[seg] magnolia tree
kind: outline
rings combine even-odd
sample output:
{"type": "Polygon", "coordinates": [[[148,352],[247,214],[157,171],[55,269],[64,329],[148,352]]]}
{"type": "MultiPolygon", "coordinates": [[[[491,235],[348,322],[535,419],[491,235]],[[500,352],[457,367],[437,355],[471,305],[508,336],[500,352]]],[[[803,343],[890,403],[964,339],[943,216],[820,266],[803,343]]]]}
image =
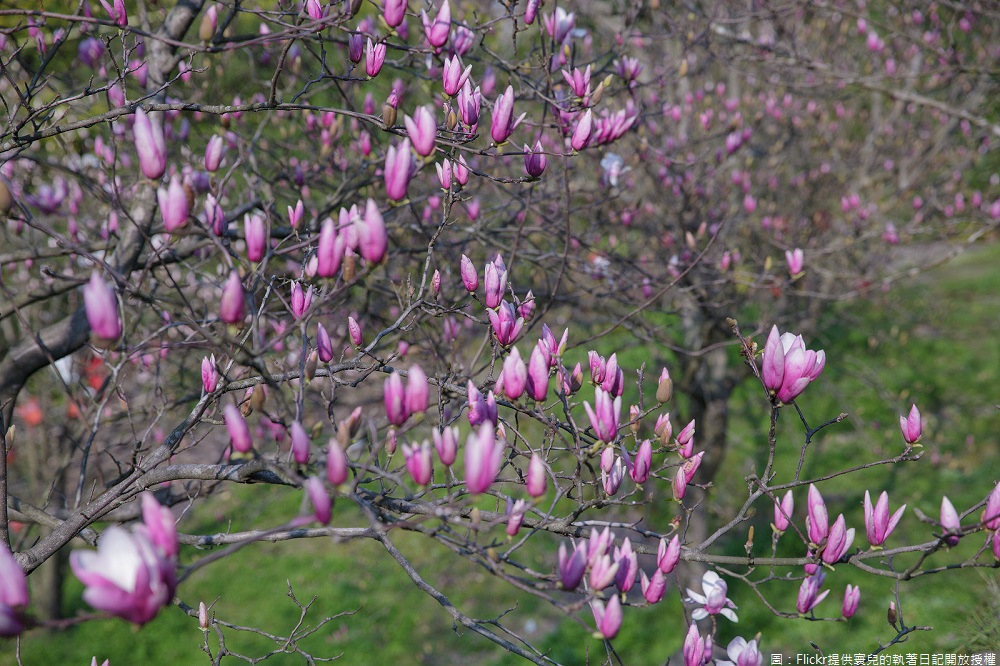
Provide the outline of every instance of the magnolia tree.
{"type": "MultiPolygon", "coordinates": [[[[95,614],[143,625],[161,612],[183,612],[204,629],[209,660],[222,660],[236,618],[219,617],[186,593],[180,578],[254,542],[328,538],[372,540],[459,625],[536,664],[554,660],[500,619],[478,619],[458,608],[395,545],[399,531],[415,532],[584,624],[604,641],[608,661],[621,661],[614,638],[675,588],[683,601],[684,663],[761,664],[768,649],[751,625],[723,645],[716,623],[739,620],[728,587],[746,585],[776,616],[851,618],[863,593],[852,583],[824,608],[826,570],[853,569],[898,581],[960,567],[995,567],[1000,559],[1000,486],[980,488],[981,502],[956,508],[942,493],[939,518],[925,517],[924,540],[893,544],[893,529],[916,518],[874,486],[864,492],[864,531],[828,514],[823,484],[871,468],[916,462],[922,423],[916,406],[900,419],[903,442],[899,454],[812,477],[802,471],[814,436],[843,419],[804,414],[795,399],[821,378],[827,359],[796,333],[815,331],[821,304],[893,279],[895,244],[983,232],[1000,214],[982,174],[996,126],[986,119],[995,26],[973,8],[821,5],[761,11],[714,2],[696,8],[575,6],[474,3],[216,3],[182,0],[170,7],[102,2],[0,10],[4,113],[0,129],[0,209],[4,216],[0,426],[7,456],[0,458],[0,635],[14,636],[56,623],[50,600],[29,599],[26,581],[43,563],[67,560],[95,614]],[[727,396],[743,380],[755,381],[766,466],[747,477],[742,502],[718,523],[698,510],[724,452],[727,396]],[[301,488],[311,512],[245,531],[194,531],[185,517],[220,488],[253,483],[301,488]],[[639,340],[659,340],[679,350],[668,370],[659,358],[637,368],[618,363],[623,327],[639,340]],[[778,472],[779,416],[802,425],[795,472],[778,472]],[[658,526],[635,519],[651,504],[673,502],[675,519],[658,526]],[[754,513],[773,518],[767,547],[753,541],[754,513]],[[673,372],[687,398],[684,419],[671,414],[673,372]],[[771,603],[782,585],[799,590],[794,608],[771,603]],[[749,528],[745,557],[721,552],[749,528]],[[547,551],[549,567],[531,566],[525,553],[547,551]]],[[[921,628],[905,621],[905,585],[890,606],[891,645],[921,628]]],[[[280,651],[305,653],[294,634],[274,638],[280,651]]]]}

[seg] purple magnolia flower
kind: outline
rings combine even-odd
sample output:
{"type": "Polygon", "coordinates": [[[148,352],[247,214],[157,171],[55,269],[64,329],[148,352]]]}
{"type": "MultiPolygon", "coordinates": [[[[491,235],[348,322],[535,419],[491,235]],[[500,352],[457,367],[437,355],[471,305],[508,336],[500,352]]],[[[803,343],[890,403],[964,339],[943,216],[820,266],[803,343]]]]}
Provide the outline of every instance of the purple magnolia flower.
{"type": "Polygon", "coordinates": [[[591,109],[587,109],[580,118],[574,129],[571,139],[571,146],[577,151],[582,150],[590,144],[594,131],[594,123],[591,109]]]}
{"type": "Polygon", "coordinates": [[[359,215],[354,216],[353,230],[358,234],[358,248],[362,257],[370,264],[378,264],[386,255],[388,244],[388,238],[383,216],[374,200],[369,198],[366,203],[365,213],[363,217],[359,215]]]}
{"type": "Polygon", "coordinates": [[[634,461],[630,460],[626,451],[624,457],[629,474],[633,481],[638,484],[645,483],[648,478],[650,473],[652,449],[650,440],[646,439],[640,445],[634,461]]]}
{"type": "Polygon", "coordinates": [[[463,84],[459,91],[456,99],[459,117],[461,118],[463,124],[470,128],[478,124],[481,111],[482,99],[482,95],[481,90],[478,86],[473,89],[471,80],[467,79],[463,84]]]}
{"type": "Polygon", "coordinates": [[[171,179],[168,188],[158,188],[157,195],[160,211],[164,224],[164,229],[169,233],[181,228],[186,224],[190,211],[189,200],[184,186],[176,173],[171,179]]]}
{"type": "Polygon", "coordinates": [[[620,564],[616,561],[608,554],[603,554],[595,559],[591,564],[589,580],[589,585],[591,589],[598,590],[602,590],[610,586],[614,581],[620,564]]]}
{"type": "Polygon", "coordinates": [[[312,476],[306,479],[303,485],[305,491],[313,508],[313,518],[322,525],[326,525],[330,523],[332,512],[332,501],[322,482],[318,477],[312,476]]]}
{"type": "Polygon", "coordinates": [[[524,323],[524,319],[519,317],[514,306],[510,303],[504,300],[500,304],[496,310],[488,310],[488,314],[494,334],[499,344],[505,347],[510,346],[516,339],[523,327],[524,323]]]}
{"type": "Polygon", "coordinates": [[[479,286],[479,278],[475,267],[471,260],[467,256],[463,254],[461,259],[460,270],[462,281],[464,286],[469,293],[475,293],[479,286]]]}
{"type": "Polygon", "coordinates": [[[700,620],[712,615],[720,614],[734,622],[738,621],[737,615],[732,609],[738,608],[727,596],[727,584],[715,571],[707,571],[703,576],[702,585],[704,594],[697,593],[688,588],[686,602],[696,602],[703,606],[694,610],[690,616],[695,620],[700,620]]]}
{"type": "Polygon", "coordinates": [[[883,490],[874,508],[871,502],[870,493],[866,489],[864,501],[864,517],[866,534],[870,544],[877,547],[881,546],[895,528],[902,516],[906,508],[905,504],[901,507],[890,517],[889,512],[888,494],[883,490]]]}
{"type": "Polygon", "coordinates": [[[84,305],[88,321],[93,335],[102,346],[107,346],[119,339],[122,333],[122,324],[118,312],[118,302],[113,288],[102,279],[96,271],[92,275],[90,280],[83,288],[84,305]]]}
{"type": "Polygon", "coordinates": [[[983,524],[987,529],[996,530],[1000,529],[1000,482],[998,482],[989,496],[982,517],[983,524]]]}
{"type": "Polygon", "coordinates": [[[0,543],[0,635],[5,637],[14,636],[22,632],[26,625],[22,613],[23,609],[29,604],[29,594],[25,574],[5,543],[0,543]]]}
{"type": "Polygon", "coordinates": [[[70,555],[70,563],[75,575],[86,586],[82,597],[92,607],[141,625],[153,619],[162,607],[171,602],[176,586],[175,570],[177,547],[176,533],[172,528],[172,519],[162,513],[159,506],[147,506],[150,500],[143,498],[144,524],[133,527],[131,532],[119,526],[111,526],[100,536],[97,551],[77,550],[70,555]]]}
{"type": "Polygon", "coordinates": [[[124,0],[113,0],[113,4],[109,4],[106,0],[100,0],[101,4],[115,25],[121,28],[128,26],[128,19],[124,0]]]}
{"type": "Polygon", "coordinates": [[[781,402],[789,403],[804,391],[807,386],[819,376],[825,365],[825,351],[806,350],[802,337],[787,332],[779,335],[777,327],[773,325],[765,347],[761,372],[765,388],[774,391],[781,402]]]}
{"type": "Polygon", "coordinates": [[[334,353],[331,339],[328,332],[322,323],[318,323],[316,340],[318,356],[323,363],[328,363],[333,359],[334,353]]]}
{"type": "Polygon", "coordinates": [[[338,486],[346,482],[349,476],[349,464],[346,454],[336,438],[329,439],[327,459],[327,480],[334,486],[338,486]]]}
{"type": "Polygon", "coordinates": [[[488,262],[484,269],[485,301],[486,307],[492,309],[499,307],[506,291],[507,283],[507,271],[499,255],[493,262],[488,262]]]}
{"type": "Polygon", "coordinates": [[[415,151],[420,155],[426,157],[434,152],[436,133],[436,124],[432,110],[427,106],[421,106],[416,109],[412,118],[408,115],[404,117],[404,124],[408,132],[410,141],[415,151]]]}
{"type": "Polygon", "coordinates": [[[731,661],[721,660],[716,661],[717,666],[763,666],[764,662],[763,656],[759,650],[756,639],[747,642],[743,637],[736,637],[729,644],[727,648],[727,655],[731,661]]]}
{"type": "Polygon", "coordinates": [[[299,320],[304,315],[310,306],[313,294],[313,287],[309,286],[308,291],[303,291],[300,281],[294,281],[291,287],[291,309],[294,316],[299,320]]]}
{"type": "Polygon", "coordinates": [[[594,431],[599,440],[609,444],[613,443],[617,437],[621,404],[621,397],[612,400],[611,394],[599,388],[595,388],[595,407],[591,408],[590,404],[585,401],[584,405],[594,431]]]}
{"type": "Polygon", "coordinates": [[[336,223],[328,216],[322,223],[316,250],[317,266],[316,274],[322,277],[334,277],[339,270],[346,252],[346,235],[338,233],[336,223]]]}
{"type": "Polygon", "coordinates": [[[804,614],[811,612],[816,606],[826,598],[831,590],[826,590],[821,593],[819,591],[825,580],[825,574],[820,571],[803,580],[800,589],[797,600],[796,607],[799,613],[804,614]]]}
{"type": "Polygon", "coordinates": [[[711,658],[712,648],[712,642],[711,635],[707,635],[703,639],[700,634],[696,623],[692,623],[684,641],[683,646],[684,666],[703,666],[711,658]]]}
{"type": "Polygon", "coordinates": [[[530,176],[534,178],[540,177],[546,168],[547,163],[547,159],[540,141],[536,141],[533,149],[524,144],[524,164],[525,172],[530,176]]]}
{"type": "Polygon", "coordinates": [[[392,425],[399,426],[403,424],[408,418],[410,414],[407,410],[403,382],[399,373],[393,372],[386,379],[384,385],[384,402],[388,419],[392,425]]]}
{"type": "Polygon", "coordinates": [[[614,582],[619,591],[624,594],[630,591],[634,585],[638,572],[638,559],[636,554],[632,548],[629,538],[627,536],[623,541],[621,547],[615,547],[614,552],[614,558],[618,566],[614,582]]]}

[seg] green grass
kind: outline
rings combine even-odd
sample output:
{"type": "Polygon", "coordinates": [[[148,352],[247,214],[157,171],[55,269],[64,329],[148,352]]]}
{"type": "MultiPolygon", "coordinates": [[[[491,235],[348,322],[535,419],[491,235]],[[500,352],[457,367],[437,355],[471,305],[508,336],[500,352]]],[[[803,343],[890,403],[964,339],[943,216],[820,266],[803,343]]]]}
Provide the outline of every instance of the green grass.
{"type": "MultiPolygon", "coordinates": [[[[909,508],[888,546],[931,539],[933,528],[917,520],[914,508],[936,518],[942,493],[947,493],[960,511],[983,498],[996,480],[998,414],[994,389],[1000,372],[1000,348],[994,330],[1000,295],[991,286],[997,283],[1000,248],[992,247],[966,255],[872,301],[837,307],[810,346],[826,348],[829,360],[822,378],[805,392],[799,403],[812,424],[846,411],[850,418],[817,434],[807,454],[804,475],[810,477],[893,454],[903,449],[897,419],[915,400],[926,418],[923,460],[901,466],[881,467],[821,485],[833,516],[842,511],[857,532],[855,546],[866,546],[860,505],[865,488],[888,491],[893,508],[904,502],[909,508]]],[[[301,643],[316,656],[342,656],[338,663],[509,664],[521,663],[467,630],[453,631],[449,613],[415,587],[379,544],[368,541],[340,543],[321,539],[249,546],[223,561],[199,570],[180,590],[186,604],[211,603],[217,618],[286,635],[299,619],[299,610],[287,596],[289,583],[301,602],[315,601],[304,623],[307,627],[325,617],[347,612],[301,643]]],[[[592,637],[589,610],[580,611],[581,624],[493,579],[488,573],[424,538],[396,530],[392,537],[425,578],[471,617],[504,617],[504,623],[564,664],[603,659],[604,645],[592,637]]],[[[817,608],[818,616],[837,617],[845,583],[862,585],[860,612],[848,623],[780,619],[769,613],[743,584],[730,580],[730,593],[741,609],[737,626],[720,619],[720,640],[761,632],[765,651],[809,652],[811,640],[828,652],[868,652],[893,635],[884,618],[894,590],[891,582],[842,565],[826,579],[832,595],[817,608]]],[[[86,663],[93,654],[117,664],[207,663],[197,622],[171,606],[141,631],[117,620],[98,620],[55,633],[29,632],[22,645],[23,664],[86,663]]],[[[900,585],[906,623],[933,626],[935,631],[914,633],[895,653],[956,652],[974,638],[967,616],[988,608],[989,582],[998,580],[996,570],[966,570],[921,578],[900,585]]],[[[734,510],[751,466],[762,469],[767,426],[759,389],[747,383],[739,388],[732,401],[732,446],[710,502],[721,517],[734,510]]],[[[300,511],[301,494],[285,488],[236,488],[203,506],[180,527],[191,532],[279,524],[300,511]]],[[[628,664],[660,664],[681,645],[685,629],[675,586],[660,607],[626,609],[624,628],[613,644],[628,664]]],[[[779,421],[779,481],[791,478],[803,436],[795,413],[786,408],[779,421]]],[[[247,632],[226,631],[229,648],[258,658],[276,647],[273,642],[247,632]]],[[[761,590],[778,609],[792,612],[799,583],[772,581],[761,590]]],[[[542,538],[521,557],[542,572],[553,570],[556,540],[542,538]]],[[[952,551],[934,554],[931,564],[957,562],[974,554],[984,537],[974,533],[952,551]]],[[[757,556],[768,551],[770,507],[761,502],[755,519],[757,556]]],[[[337,525],[363,525],[363,518],[343,502],[333,509],[337,525]]],[[[78,582],[70,581],[65,592],[65,609],[70,615],[83,610],[78,582]]],[[[660,488],[649,511],[667,520],[675,510],[660,488]]],[[[783,536],[778,555],[800,556],[794,534],[783,536]]],[[[744,528],[722,547],[728,554],[743,554],[744,528]]],[[[0,645],[0,664],[14,664],[12,642],[0,645]]],[[[625,367],[635,367],[643,349],[635,348],[622,355],[625,367]]],[[[302,657],[281,655],[268,663],[300,664],[302,657]]],[[[181,559],[188,564],[204,554],[185,547],[181,559]]],[[[796,517],[804,514],[805,493],[796,493],[796,517]]],[[[651,381],[658,369],[646,367],[651,381]]]]}

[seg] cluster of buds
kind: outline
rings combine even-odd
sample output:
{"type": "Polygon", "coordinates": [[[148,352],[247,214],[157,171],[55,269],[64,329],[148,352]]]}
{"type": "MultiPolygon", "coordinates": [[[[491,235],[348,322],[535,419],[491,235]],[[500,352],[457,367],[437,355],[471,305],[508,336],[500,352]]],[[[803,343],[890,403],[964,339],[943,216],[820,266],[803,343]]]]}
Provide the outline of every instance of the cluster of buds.
{"type": "Polygon", "coordinates": [[[387,378],[384,385],[384,400],[387,416],[390,423],[395,426],[401,426],[412,414],[424,412],[428,406],[428,397],[429,389],[427,377],[419,365],[414,365],[409,371],[409,377],[405,388],[400,374],[396,372],[391,373],[387,378]]]}

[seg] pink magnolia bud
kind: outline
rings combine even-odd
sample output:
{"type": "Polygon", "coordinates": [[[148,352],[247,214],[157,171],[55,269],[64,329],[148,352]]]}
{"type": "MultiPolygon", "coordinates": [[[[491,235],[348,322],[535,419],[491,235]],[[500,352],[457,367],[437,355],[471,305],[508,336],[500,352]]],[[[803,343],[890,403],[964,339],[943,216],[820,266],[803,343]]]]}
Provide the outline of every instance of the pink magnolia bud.
{"type": "Polygon", "coordinates": [[[997,484],[987,499],[986,506],[982,515],[982,520],[983,524],[987,529],[994,530],[1000,529],[1000,483],[997,484]]]}
{"type": "Polygon", "coordinates": [[[175,174],[170,181],[169,188],[158,188],[157,194],[158,202],[165,229],[168,233],[177,230],[186,224],[190,211],[189,200],[185,189],[179,177],[175,174]]]}
{"type": "Polygon", "coordinates": [[[314,517],[319,524],[328,525],[331,519],[332,502],[321,480],[317,477],[311,475],[304,483],[304,487],[313,507],[314,517]]]}
{"type": "Polygon", "coordinates": [[[614,461],[609,470],[602,470],[601,478],[603,487],[608,496],[614,496],[618,491],[626,473],[625,466],[620,456],[615,456],[614,461]]]}
{"type": "Polygon", "coordinates": [[[383,396],[388,420],[392,425],[399,426],[403,424],[409,417],[409,413],[406,406],[406,398],[403,384],[401,376],[397,373],[393,372],[385,379],[383,396]]]}
{"type": "Polygon", "coordinates": [[[796,608],[800,614],[806,614],[810,612],[829,595],[830,590],[826,590],[821,593],[818,592],[825,580],[825,575],[821,570],[819,572],[805,579],[801,584],[796,604],[796,608]]]}
{"type": "Polygon", "coordinates": [[[92,274],[90,281],[83,287],[83,298],[87,318],[92,334],[100,346],[107,346],[120,338],[122,333],[122,323],[118,313],[118,304],[114,289],[103,280],[95,270],[92,274]]]}
{"type": "Polygon", "coordinates": [[[252,448],[252,440],[249,428],[239,408],[232,404],[226,404],[224,408],[224,418],[234,451],[242,453],[248,453],[252,448]]]}
{"type": "Polygon", "coordinates": [[[676,567],[680,559],[681,551],[679,536],[675,535],[668,543],[664,537],[660,539],[657,555],[657,564],[659,571],[665,574],[672,572],[676,567]]]}
{"type": "Polygon", "coordinates": [[[621,406],[621,397],[612,399],[610,394],[598,387],[595,391],[595,405],[593,409],[585,400],[584,405],[596,437],[601,441],[610,444],[616,440],[621,406]]]}
{"type": "Polygon", "coordinates": [[[590,587],[595,590],[601,590],[610,586],[614,581],[614,579],[620,565],[608,554],[602,554],[592,561],[589,579],[588,582],[590,587]]]}
{"type": "Polygon", "coordinates": [[[827,537],[829,533],[829,526],[827,509],[821,494],[814,484],[810,484],[807,497],[807,515],[806,520],[808,536],[812,543],[818,545],[822,543],[827,537]]]}
{"type": "Polygon", "coordinates": [[[789,270],[790,275],[794,277],[802,273],[804,268],[804,259],[803,252],[800,248],[796,248],[793,250],[786,250],[785,255],[789,270]]]}
{"type": "Polygon", "coordinates": [[[291,448],[294,460],[299,464],[304,464],[309,460],[310,440],[308,435],[299,421],[294,421],[290,427],[290,432],[291,448]]]}
{"type": "MultiPolygon", "coordinates": [[[[204,602],[199,602],[198,616],[199,620],[199,626],[203,631],[209,629],[209,622],[208,611],[207,607],[204,602]]],[[[106,659],[105,664],[109,663],[106,659]]]]}
{"type": "Polygon", "coordinates": [[[298,227],[301,223],[304,215],[304,206],[302,201],[300,198],[293,209],[292,205],[287,207],[290,226],[294,229],[298,227]]]}
{"type": "Polygon", "coordinates": [[[346,238],[344,234],[338,233],[336,224],[331,218],[327,217],[322,224],[318,241],[316,257],[317,257],[317,274],[321,277],[334,277],[340,269],[345,253],[346,238]]]}
{"type": "Polygon", "coordinates": [[[205,218],[205,222],[207,226],[211,227],[213,233],[217,236],[224,236],[227,226],[224,212],[217,200],[212,194],[208,194],[204,202],[205,218]]]}
{"type": "Polygon", "coordinates": [[[922,425],[921,416],[919,411],[915,404],[913,404],[909,413],[906,417],[900,416],[899,421],[904,440],[908,444],[913,444],[919,441],[922,433],[922,425]]]}
{"type": "Polygon", "coordinates": [[[462,71],[462,64],[458,56],[445,58],[442,72],[444,92],[449,96],[455,96],[465,84],[471,73],[472,66],[470,64],[462,71]]]}
{"type": "Polygon", "coordinates": [[[265,255],[267,247],[267,230],[265,220],[261,215],[255,214],[246,214],[244,218],[244,234],[248,260],[255,262],[262,260],[265,255]]]}
{"type": "Polygon", "coordinates": [[[231,324],[243,323],[245,315],[245,298],[242,283],[239,275],[236,271],[232,271],[224,287],[220,303],[220,318],[225,322],[231,324]]]}
{"type": "Polygon", "coordinates": [[[163,176],[166,170],[166,149],[163,131],[159,114],[150,116],[141,107],[136,110],[133,130],[135,147],[139,158],[141,170],[146,177],[152,180],[156,180],[163,176]]]}
{"type": "Polygon", "coordinates": [[[497,440],[496,433],[492,424],[486,423],[469,435],[466,444],[465,458],[466,488],[470,494],[477,495],[486,492],[495,480],[500,468],[503,459],[504,443],[497,440]]]}
{"type": "Polygon", "coordinates": [[[305,0],[305,11],[310,18],[317,21],[322,19],[326,13],[326,9],[321,5],[320,0],[305,0]]]}
{"type": "Polygon", "coordinates": [[[653,574],[652,578],[648,578],[644,572],[641,572],[640,584],[643,595],[648,604],[655,604],[662,600],[666,589],[666,580],[662,570],[656,569],[653,574]]]}
{"type": "Polygon", "coordinates": [[[385,0],[384,4],[383,15],[387,25],[393,28],[398,27],[404,20],[407,7],[407,0],[385,0]]]}
{"type": "Polygon", "coordinates": [[[494,309],[499,307],[505,293],[507,285],[507,269],[498,267],[495,261],[486,263],[484,273],[485,295],[485,303],[487,308],[494,309]]]}
{"type": "Polygon", "coordinates": [[[606,605],[598,600],[591,601],[591,607],[595,620],[596,627],[600,638],[607,640],[611,640],[617,636],[620,630],[622,622],[622,611],[619,599],[617,595],[612,595],[606,605]]]}
{"type": "Polygon", "coordinates": [[[844,599],[842,605],[842,615],[845,619],[849,619],[854,615],[858,607],[860,598],[860,587],[848,584],[845,589],[844,599]]]}
{"type": "Polygon", "coordinates": [[[441,162],[434,164],[439,181],[443,190],[450,190],[452,181],[452,162],[446,159],[441,162]]]}
{"type": "Polygon", "coordinates": [[[944,541],[949,547],[957,545],[961,537],[960,533],[961,529],[960,521],[956,510],[948,498],[945,495],[942,499],[940,514],[940,524],[945,534],[944,541]]]}
{"type": "Polygon", "coordinates": [[[650,440],[646,439],[641,443],[634,462],[630,467],[629,472],[630,476],[635,483],[640,484],[644,483],[648,478],[650,473],[652,449],[650,440]]]}
{"type": "Polygon", "coordinates": [[[528,374],[526,365],[516,347],[512,347],[510,353],[504,362],[501,376],[504,392],[509,399],[516,400],[523,394],[526,388],[528,374]]]}
{"type": "Polygon", "coordinates": [[[113,0],[113,5],[109,4],[106,0],[100,0],[103,7],[115,25],[121,28],[128,26],[128,19],[124,0],[113,0]]]}
{"type": "Polygon", "coordinates": [[[511,537],[516,536],[521,527],[526,509],[526,503],[523,499],[519,499],[515,502],[511,502],[511,498],[507,498],[506,507],[507,522],[506,529],[507,535],[511,537]]]}
{"type": "Polygon", "coordinates": [[[291,287],[291,309],[293,314],[297,319],[301,319],[310,306],[313,294],[313,288],[311,285],[305,293],[299,281],[294,281],[291,287]]]}
{"type": "Polygon", "coordinates": [[[369,198],[366,204],[365,214],[363,218],[355,217],[355,227],[359,233],[359,248],[362,256],[369,264],[378,264],[385,256],[387,250],[388,240],[384,219],[377,205],[373,199],[369,198]]]}
{"type": "Polygon", "coordinates": [[[536,141],[534,148],[529,148],[525,143],[524,148],[524,164],[525,172],[530,176],[534,178],[540,177],[546,168],[547,163],[547,159],[540,141],[536,141]]]}
{"type": "Polygon", "coordinates": [[[461,260],[460,271],[463,284],[469,293],[473,293],[478,289],[479,283],[478,274],[473,263],[467,256],[463,254],[461,260]]]}
{"type": "Polygon", "coordinates": [[[683,458],[690,458],[693,453],[693,440],[695,432],[695,420],[692,419],[676,436],[676,441],[681,450],[680,453],[683,458]]]}
{"type": "Polygon", "coordinates": [[[572,545],[573,550],[571,555],[567,550],[565,543],[560,543],[558,551],[558,572],[561,586],[566,590],[574,590],[582,580],[588,564],[587,549],[584,543],[572,545]]]}
{"type": "Polygon", "coordinates": [[[497,145],[504,143],[511,135],[516,126],[523,120],[525,114],[515,120],[513,113],[514,94],[512,86],[509,85],[503,94],[498,97],[494,104],[491,125],[491,137],[497,145]]]}
{"type": "Polygon", "coordinates": [[[547,481],[545,465],[538,453],[533,453],[530,461],[526,478],[526,489],[529,495],[535,498],[541,497],[545,495],[547,488],[547,481]]]}
{"type": "Polygon", "coordinates": [[[788,490],[782,498],[780,502],[775,502],[774,517],[773,528],[779,535],[788,529],[790,518],[794,509],[794,499],[791,490],[788,490]]]}
{"type": "Polygon", "coordinates": [[[329,439],[327,461],[327,480],[334,486],[338,486],[346,482],[349,476],[349,468],[347,456],[336,438],[329,439]]]}
{"type": "Polygon", "coordinates": [[[444,1],[436,17],[432,22],[425,10],[421,10],[421,19],[424,29],[426,38],[429,44],[435,48],[439,48],[446,44],[449,38],[451,25],[451,20],[449,0],[444,1]]]}
{"type": "Polygon", "coordinates": [[[524,20],[527,25],[531,25],[535,19],[542,0],[528,0],[526,7],[524,20]]]}
{"type": "Polygon", "coordinates": [[[398,146],[392,145],[387,149],[384,168],[384,178],[386,186],[386,194],[392,201],[400,201],[406,198],[410,177],[411,160],[409,139],[404,139],[398,146]]]}
{"type": "Polygon", "coordinates": [[[575,14],[571,12],[567,13],[562,7],[557,7],[555,12],[550,15],[543,15],[543,22],[547,31],[557,45],[561,45],[567,40],[575,25],[575,14]]]}
{"type": "Polygon", "coordinates": [[[434,114],[428,106],[418,106],[412,117],[408,116],[403,117],[403,122],[410,137],[410,142],[417,154],[426,157],[434,152],[434,140],[437,133],[437,124],[434,120],[434,114]]]}
{"type": "MultiPolygon", "coordinates": [[[[529,290],[524,299],[517,308],[518,315],[526,321],[531,319],[533,315],[535,307],[535,302],[533,294],[531,290],[529,290]]],[[[553,367],[554,363],[550,353],[549,365],[553,367]]]]}
{"type": "Polygon", "coordinates": [[[453,464],[457,456],[457,447],[459,432],[457,427],[446,427],[442,433],[437,429],[433,429],[433,435],[434,445],[442,464],[449,467],[453,464]]]}
{"type": "Polygon", "coordinates": [[[429,387],[427,378],[422,368],[418,365],[414,365],[409,371],[409,375],[405,395],[405,403],[407,412],[413,414],[426,411],[429,403],[429,387]]]}
{"type": "Polygon", "coordinates": [[[680,502],[684,497],[686,493],[687,477],[682,466],[678,468],[673,481],[672,488],[674,500],[680,502]]]}
{"type": "Polygon", "coordinates": [[[627,536],[623,541],[621,547],[615,547],[614,552],[614,560],[618,565],[618,569],[615,576],[615,585],[621,593],[626,594],[632,589],[636,580],[638,572],[638,559],[627,536]]]}
{"type": "Polygon", "coordinates": [[[828,564],[836,564],[852,545],[855,534],[855,528],[846,529],[843,514],[840,514],[828,533],[827,543],[822,552],[822,560],[828,564]]]}
{"type": "Polygon", "coordinates": [[[334,355],[332,342],[328,332],[322,324],[323,323],[317,323],[317,336],[316,340],[318,356],[323,363],[329,363],[332,359],[334,355]]]}
{"type": "Polygon", "coordinates": [[[365,66],[366,74],[372,78],[376,77],[380,72],[386,57],[387,48],[385,42],[373,43],[369,37],[365,47],[365,66]]]}
{"type": "Polygon", "coordinates": [[[549,381],[549,366],[542,351],[537,344],[530,355],[528,366],[526,387],[529,397],[537,402],[544,402],[547,396],[549,381]]]}
{"type": "Polygon", "coordinates": [[[458,183],[463,186],[468,183],[470,171],[463,155],[460,155],[457,161],[452,163],[452,170],[453,176],[458,183]]]}
{"type": "Polygon", "coordinates": [[[593,134],[593,123],[592,110],[588,108],[582,115],[573,132],[571,139],[571,145],[573,149],[578,151],[583,149],[589,145],[593,134]]]}
{"type": "Polygon", "coordinates": [[[211,172],[217,171],[221,164],[222,159],[225,152],[225,143],[223,137],[217,135],[213,135],[208,142],[205,153],[204,163],[206,171],[211,172]]]}
{"type": "Polygon", "coordinates": [[[481,112],[482,99],[482,95],[480,87],[473,89],[471,81],[467,79],[462,86],[458,93],[456,101],[459,115],[464,125],[471,128],[478,124],[481,112]]]}
{"type": "Polygon", "coordinates": [[[205,393],[209,394],[214,392],[218,385],[218,372],[216,366],[216,360],[214,354],[209,357],[203,358],[201,369],[202,380],[205,393]]]}
{"type": "Polygon", "coordinates": [[[432,478],[433,472],[431,449],[430,441],[425,440],[419,445],[415,445],[403,444],[403,452],[407,469],[416,484],[420,486],[425,486],[429,484],[432,478]]]}
{"type": "Polygon", "coordinates": [[[353,345],[359,348],[362,346],[363,341],[361,328],[357,321],[352,317],[348,317],[348,325],[349,335],[353,345]]]}

